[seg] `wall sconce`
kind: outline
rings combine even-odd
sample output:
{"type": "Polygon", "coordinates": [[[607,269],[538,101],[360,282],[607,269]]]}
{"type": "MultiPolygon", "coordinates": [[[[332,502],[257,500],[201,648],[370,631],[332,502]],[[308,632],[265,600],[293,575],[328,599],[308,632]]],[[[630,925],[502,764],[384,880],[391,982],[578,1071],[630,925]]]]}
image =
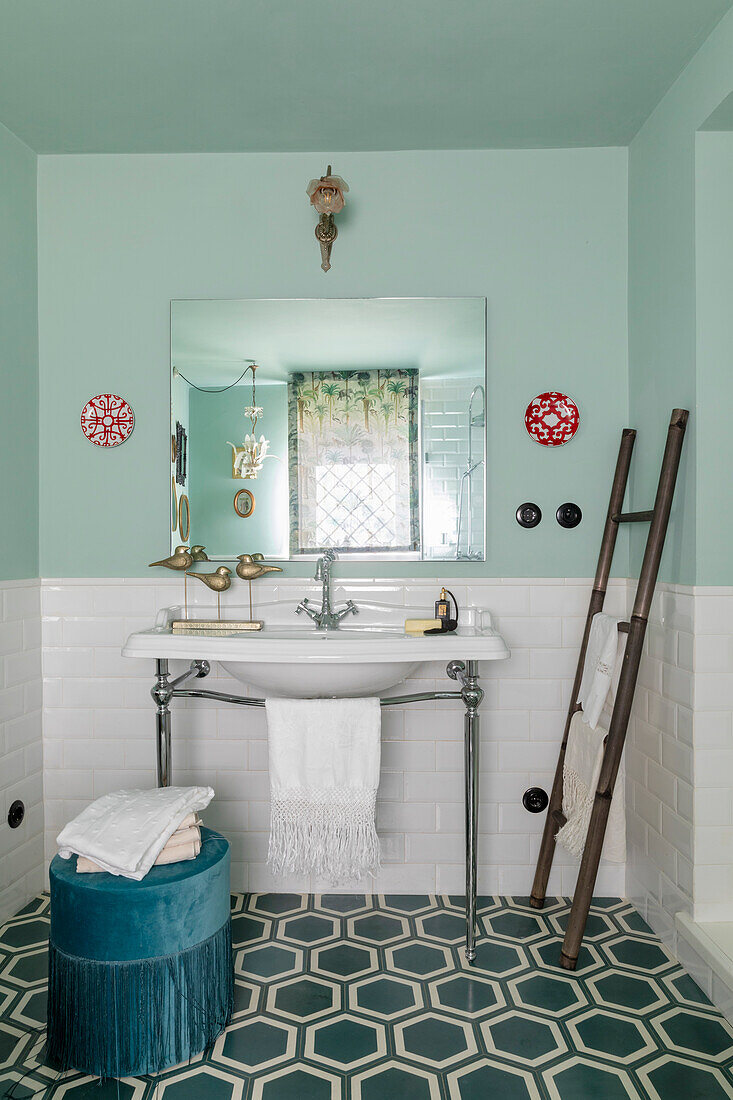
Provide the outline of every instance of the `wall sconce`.
{"type": "Polygon", "coordinates": [[[311,203],[320,215],[319,221],[315,229],[315,234],[320,246],[322,260],[321,267],[325,273],[331,268],[330,257],[332,246],[339,232],[334,221],[334,215],[343,209],[345,202],[344,194],[349,191],[349,187],[340,176],[332,175],[332,167],[328,165],[327,174],[317,179],[312,179],[308,185],[307,192],[311,203]]]}

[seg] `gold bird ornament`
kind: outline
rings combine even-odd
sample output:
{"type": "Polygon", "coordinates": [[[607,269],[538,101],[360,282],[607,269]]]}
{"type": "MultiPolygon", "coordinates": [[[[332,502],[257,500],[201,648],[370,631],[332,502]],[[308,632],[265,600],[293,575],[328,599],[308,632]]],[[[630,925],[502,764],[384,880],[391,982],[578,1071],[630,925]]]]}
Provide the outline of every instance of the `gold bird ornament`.
{"type": "Polygon", "coordinates": [[[231,570],[224,566],[219,566],[213,573],[207,574],[203,573],[187,572],[186,575],[198,579],[217,595],[217,608],[218,618],[221,619],[220,599],[221,593],[229,589],[231,585],[231,570]]]}
{"type": "Polygon", "coordinates": [[[248,582],[249,588],[250,620],[253,620],[252,587],[252,580],[257,579],[270,572],[282,572],[281,567],[264,565],[264,555],[260,553],[250,555],[246,554],[239,555],[236,570],[237,576],[248,582]]]}
{"type": "Polygon", "coordinates": [[[205,547],[200,545],[196,545],[191,547],[190,551],[193,562],[207,562],[210,560],[205,551],[205,547]]]}
{"type": "Polygon", "coordinates": [[[150,563],[149,567],[164,567],[172,570],[181,571],[189,569],[195,560],[186,546],[181,545],[176,548],[175,553],[164,559],[150,563]]]}
{"type": "Polygon", "coordinates": [[[236,574],[241,579],[249,581],[259,578],[270,572],[283,572],[281,567],[264,564],[264,559],[262,555],[255,555],[243,554],[238,556],[238,563],[236,567],[236,574]]]}

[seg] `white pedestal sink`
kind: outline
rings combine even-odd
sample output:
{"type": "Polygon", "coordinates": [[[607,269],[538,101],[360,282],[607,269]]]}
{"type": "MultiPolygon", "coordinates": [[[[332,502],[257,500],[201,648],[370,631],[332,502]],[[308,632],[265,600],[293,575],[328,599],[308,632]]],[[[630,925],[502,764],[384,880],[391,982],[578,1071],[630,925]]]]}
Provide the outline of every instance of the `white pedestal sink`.
{"type": "MultiPolygon", "coordinates": [[[[268,695],[295,697],[351,697],[380,693],[406,680],[421,663],[431,661],[505,659],[510,654],[501,636],[492,628],[490,612],[479,609],[462,610],[459,630],[453,634],[411,637],[404,633],[405,618],[427,618],[426,609],[359,601],[359,615],[344,621],[338,630],[325,631],[299,619],[295,614],[296,600],[286,600],[268,604],[258,604],[257,615],[266,622],[262,631],[243,634],[203,635],[173,635],[169,624],[184,616],[180,607],[163,608],[153,629],[131,635],[123,650],[124,656],[217,661],[235,678],[268,695]]],[[[248,608],[227,607],[227,616],[232,619],[248,619],[248,608]]],[[[192,613],[207,617],[200,609],[192,613]]]]}
{"type": "MultiPolygon", "coordinates": [[[[194,687],[196,680],[207,677],[211,661],[218,661],[232,676],[266,694],[296,697],[343,697],[379,694],[401,683],[423,662],[446,662],[446,687],[407,695],[391,695],[380,698],[381,707],[435,699],[454,699],[464,704],[466,808],[466,957],[469,962],[476,960],[477,890],[479,708],[484,694],[479,685],[479,662],[506,659],[510,654],[501,636],[492,628],[490,612],[479,609],[462,610],[457,633],[415,638],[404,633],[405,618],[429,618],[425,608],[358,601],[359,615],[331,632],[318,629],[297,619],[294,599],[258,605],[257,614],[266,624],[261,633],[172,635],[170,623],[183,617],[181,607],[163,609],[154,628],[131,635],[122,651],[125,656],[156,660],[155,685],[151,692],[156,705],[158,784],[165,787],[171,781],[171,701],[176,698],[202,698],[248,707],[264,707],[264,698],[194,687]],[[168,659],[190,660],[192,667],[171,680],[168,659]]],[[[248,609],[228,606],[227,613],[232,619],[248,619],[248,609]]]]}

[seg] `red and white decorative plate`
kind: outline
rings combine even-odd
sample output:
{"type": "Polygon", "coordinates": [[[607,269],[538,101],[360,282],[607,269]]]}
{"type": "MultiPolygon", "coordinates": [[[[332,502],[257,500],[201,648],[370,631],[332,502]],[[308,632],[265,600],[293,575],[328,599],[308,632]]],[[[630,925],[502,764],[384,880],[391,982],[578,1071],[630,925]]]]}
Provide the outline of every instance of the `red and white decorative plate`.
{"type": "Polygon", "coordinates": [[[81,429],[88,440],[97,446],[106,447],[114,447],[124,442],[131,435],[134,425],[134,413],[128,402],[115,394],[101,394],[90,399],[83,409],[81,415],[81,429]]]}
{"type": "Polygon", "coordinates": [[[530,436],[540,445],[554,447],[563,445],[572,439],[578,428],[580,419],[577,405],[570,397],[558,391],[548,391],[536,396],[527,407],[525,413],[525,426],[530,436]]]}

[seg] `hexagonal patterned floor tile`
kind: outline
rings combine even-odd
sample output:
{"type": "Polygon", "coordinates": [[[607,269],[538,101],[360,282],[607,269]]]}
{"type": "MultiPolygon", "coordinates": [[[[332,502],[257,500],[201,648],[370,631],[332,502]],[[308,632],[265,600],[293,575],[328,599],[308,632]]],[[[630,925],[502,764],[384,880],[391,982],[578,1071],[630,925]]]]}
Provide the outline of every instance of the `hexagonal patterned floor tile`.
{"type": "Polygon", "coordinates": [[[614,1008],[642,1015],[650,1012],[664,1005],[667,1001],[663,994],[662,990],[652,978],[615,969],[605,969],[600,973],[587,978],[587,985],[592,994],[593,1002],[610,1008],[614,1008]]]}
{"type": "Polygon", "coordinates": [[[430,895],[415,895],[385,894],[378,897],[383,908],[405,914],[413,914],[435,907],[435,898],[430,895]]]}
{"type": "MultiPolygon", "coordinates": [[[[603,912],[589,912],[583,938],[585,942],[594,941],[617,934],[618,930],[610,914],[603,912]]],[[[569,917],[569,911],[550,915],[550,922],[555,931],[564,937],[569,917]]]]}
{"type": "Polygon", "coordinates": [[[185,1070],[167,1079],[158,1086],[158,1095],[161,1100],[196,1100],[204,1095],[208,1100],[241,1100],[245,1084],[242,1079],[217,1067],[210,1065],[200,1065],[193,1068],[185,1070]]]}
{"type": "Polygon", "coordinates": [[[628,936],[622,936],[615,940],[605,941],[602,945],[602,950],[611,961],[612,965],[629,968],[644,974],[657,974],[670,968],[675,964],[660,943],[644,939],[635,939],[628,936]]]}
{"type": "Polygon", "coordinates": [[[654,1051],[655,1047],[651,1037],[642,1022],[610,1011],[595,1008],[567,1022],[568,1029],[575,1040],[575,1048],[590,1055],[600,1056],[620,1064],[628,1065],[639,1060],[654,1051]]]}
{"type": "Polygon", "coordinates": [[[383,1025],[345,1013],[334,1019],[309,1026],[306,1032],[305,1049],[305,1056],[319,1064],[323,1064],[340,1069],[355,1069],[386,1055],[386,1033],[383,1025]]]}
{"type": "Polygon", "coordinates": [[[473,1030],[469,1024],[453,1018],[425,1014],[424,1016],[397,1024],[394,1028],[395,1048],[398,1054],[412,1061],[438,1068],[445,1068],[476,1053],[477,1048],[473,1030]]]}
{"type": "Polygon", "coordinates": [[[348,923],[348,934],[353,939],[379,945],[386,945],[408,937],[410,933],[409,923],[404,917],[394,914],[378,911],[368,915],[351,918],[348,923]]]}
{"type": "Polygon", "coordinates": [[[308,906],[307,895],[280,893],[276,894],[252,894],[249,898],[249,907],[250,911],[262,914],[268,917],[280,917],[302,911],[308,906]]]}
{"type": "Polygon", "coordinates": [[[466,924],[465,917],[452,913],[435,913],[417,917],[416,923],[418,934],[428,939],[450,944],[461,944],[465,938],[466,932],[466,924]]]}
{"type": "Polygon", "coordinates": [[[378,960],[376,951],[372,948],[354,944],[345,940],[327,947],[323,947],[311,952],[311,966],[314,972],[330,977],[355,979],[378,970],[378,960]]]}
{"type": "Polygon", "coordinates": [[[395,1020],[408,1013],[413,1012],[423,1007],[423,995],[420,983],[395,976],[378,975],[349,986],[349,1002],[351,1008],[382,1019],[395,1020]]]}
{"type": "Polygon", "coordinates": [[[480,1059],[466,1067],[448,1074],[448,1083],[450,1100],[487,1100],[492,1097],[499,1097],[503,1100],[540,1100],[540,1094],[531,1072],[525,1070],[494,1062],[488,1059],[480,1059]]]}
{"type": "Polygon", "coordinates": [[[475,1018],[502,1007],[506,1002],[499,982],[477,974],[460,974],[446,977],[430,984],[431,998],[434,1005],[444,1011],[452,1012],[464,1017],[475,1018]]]}
{"type": "Polygon", "coordinates": [[[700,1100],[729,1100],[733,1094],[730,1070],[726,1075],[717,1067],[705,1065],[665,1054],[637,1071],[649,1100],[700,1100]]]}
{"type": "Polygon", "coordinates": [[[340,1078],[316,1067],[302,1063],[298,1063],[266,1075],[254,1081],[252,1095],[252,1100],[341,1100],[342,1091],[340,1078]]]}
{"type": "Polygon", "coordinates": [[[332,917],[313,913],[305,915],[291,918],[281,922],[278,934],[279,939],[311,946],[324,943],[337,937],[339,933],[339,922],[332,917]]]}
{"type": "Polygon", "coordinates": [[[351,1080],[352,1100],[398,1100],[440,1100],[440,1088],[438,1076],[423,1069],[395,1061],[390,1061],[357,1074],[351,1080]]]}
{"type": "Polygon", "coordinates": [[[280,946],[276,944],[268,944],[239,952],[235,956],[235,972],[246,977],[252,977],[262,980],[270,980],[302,972],[303,966],[303,952],[298,949],[280,946]]]}
{"type": "Polygon", "coordinates": [[[262,941],[269,937],[272,925],[271,921],[265,918],[259,918],[247,913],[241,913],[233,916],[232,921],[232,942],[234,947],[240,947],[249,946],[262,941]]]}
{"type": "Polygon", "coordinates": [[[528,957],[522,947],[510,945],[509,943],[485,939],[477,943],[475,961],[469,964],[465,958],[465,952],[460,953],[462,965],[474,971],[479,971],[488,975],[505,978],[527,968],[528,964],[528,957]]]}
{"type": "Polygon", "coordinates": [[[537,916],[528,913],[506,910],[486,914],[481,919],[487,935],[503,938],[512,941],[526,942],[547,934],[545,924],[537,916]]]}
{"type": "Polygon", "coordinates": [[[45,944],[48,940],[50,924],[49,918],[42,916],[33,916],[20,921],[16,920],[0,930],[0,948],[8,952],[18,951],[45,944]]]}
{"type": "MultiPolygon", "coordinates": [[[[630,1076],[624,1070],[602,1065],[589,1059],[577,1056],[572,1056],[565,1059],[558,1065],[545,1070],[543,1079],[551,1100],[575,1100],[596,1098],[604,1100],[641,1100],[630,1076]]],[[[666,1100],[671,1100],[675,1094],[669,1094],[666,1100]]]]}
{"type": "Polygon", "coordinates": [[[235,972],[235,1010],[232,1023],[211,1050],[163,1073],[158,1081],[144,1078],[103,1085],[75,1071],[61,1077],[44,1062],[43,1019],[45,1011],[48,898],[40,898],[0,931],[0,1059],[13,1063],[0,1071],[0,1085],[10,1082],[19,1100],[46,1094],[49,1100],[315,1100],[547,1100],[733,1100],[733,1032],[688,975],[672,959],[628,901],[595,898],[577,972],[569,973],[557,965],[569,907],[566,899],[547,899],[545,910],[533,910],[527,898],[480,898],[477,960],[472,966],[465,961],[463,897],[340,894],[234,895],[232,901],[235,972]]]}
{"type": "Polygon", "coordinates": [[[366,895],[362,894],[323,894],[315,896],[315,908],[331,913],[342,915],[349,915],[369,908],[366,895]]]}
{"type": "Polygon", "coordinates": [[[387,968],[402,974],[413,977],[425,978],[444,973],[453,968],[453,959],[447,948],[430,945],[416,941],[407,944],[386,948],[387,968]]]}
{"type": "Polygon", "coordinates": [[[508,984],[515,1004],[549,1015],[561,1017],[573,1012],[586,1003],[586,999],[579,982],[573,979],[539,973],[535,973],[523,978],[515,979],[508,984]]]}
{"type": "Polygon", "coordinates": [[[249,1019],[232,1025],[217,1040],[214,1048],[216,1061],[235,1068],[240,1068],[250,1072],[256,1070],[263,1070],[294,1057],[297,1033],[296,1027],[280,1022],[271,1021],[263,1017],[249,1019]]]}
{"type": "Polygon", "coordinates": [[[733,1034],[729,1025],[718,1016],[706,1012],[683,1008],[674,1008],[652,1020],[652,1026],[661,1034],[664,1044],[676,1051],[689,1055],[702,1055],[717,1062],[733,1057],[733,1034]]]}
{"type": "Polygon", "coordinates": [[[300,976],[273,986],[267,992],[267,1011],[297,1022],[313,1021],[331,1012],[339,1010],[341,1006],[341,990],[339,985],[321,978],[300,976]]]}
{"type": "Polygon", "coordinates": [[[514,1010],[511,1010],[481,1023],[481,1032],[488,1050],[511,1061],[529,1067],[538,1066],[566,1052],[567,1046],[560,1030],[556,1023],[514,1010]]]}

